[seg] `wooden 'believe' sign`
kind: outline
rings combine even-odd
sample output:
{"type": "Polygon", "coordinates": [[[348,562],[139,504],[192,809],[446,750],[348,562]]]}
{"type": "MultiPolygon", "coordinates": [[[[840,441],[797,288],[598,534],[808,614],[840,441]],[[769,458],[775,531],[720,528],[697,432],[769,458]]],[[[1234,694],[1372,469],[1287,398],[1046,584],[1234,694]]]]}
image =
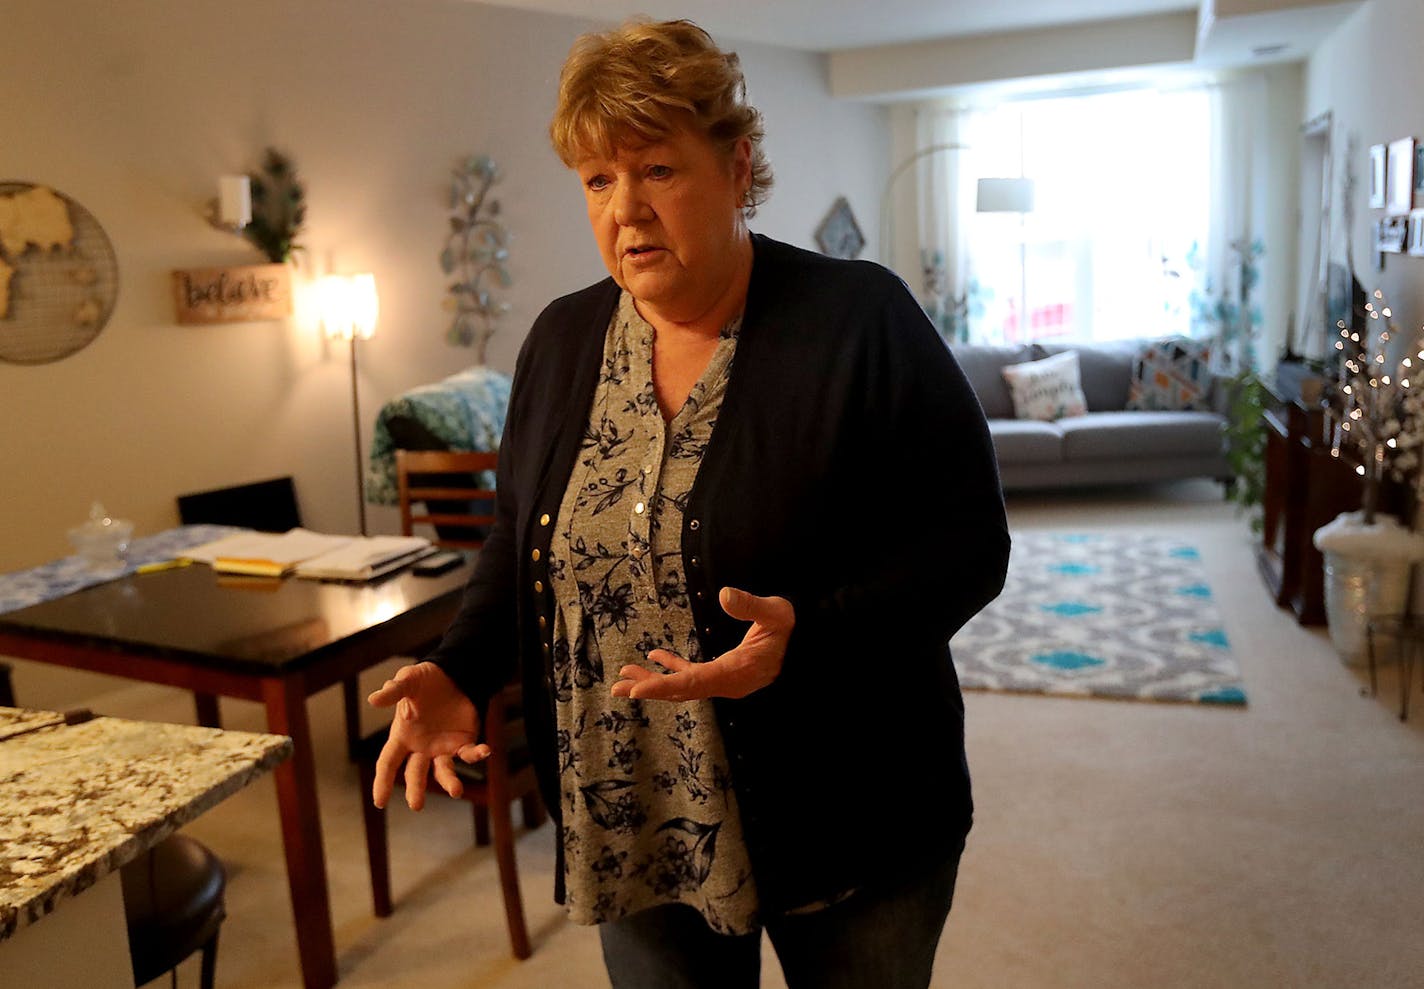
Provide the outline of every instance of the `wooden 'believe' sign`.
{"type": "Polygon", "coordinates": [[[174,270],[173,278],[176,321],[181,324],[205,324],[280,319],[293,312],[290,268],[285,263],[222,268],[174,270]]]}

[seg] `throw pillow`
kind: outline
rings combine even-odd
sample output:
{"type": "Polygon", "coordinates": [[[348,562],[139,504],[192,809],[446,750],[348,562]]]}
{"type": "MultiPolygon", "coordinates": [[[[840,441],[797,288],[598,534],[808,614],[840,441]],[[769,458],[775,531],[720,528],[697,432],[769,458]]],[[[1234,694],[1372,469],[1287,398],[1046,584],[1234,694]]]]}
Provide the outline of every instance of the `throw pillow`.
{"type": "Polygon", "coordinates": [[[1210,391],[1212,380],[1210,370],[1211,342],[1177,338],[1151,342],[1139,352],[1135,360],[1126,408],[1134,410],[1171,411],[1197,411],[1210,409],[1210,391]]]}
{"type": "Polygon", "coordinates": [[[1042,359],[1003,367],[1002,372],[1011,392],[1015,414],[1018,419],[1052,420],[1067,416],[1085,415],[1087,408],[1081,385],[1078,355],[1074,350],[1042,359]]]}

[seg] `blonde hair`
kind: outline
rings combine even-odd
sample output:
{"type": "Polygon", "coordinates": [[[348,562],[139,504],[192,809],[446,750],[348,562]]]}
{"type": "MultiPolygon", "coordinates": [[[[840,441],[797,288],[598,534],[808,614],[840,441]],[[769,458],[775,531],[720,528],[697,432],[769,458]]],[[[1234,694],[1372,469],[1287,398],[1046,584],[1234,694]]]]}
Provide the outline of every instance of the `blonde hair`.
{"type": "Polygon", "coordinates": [[[657,22],[635,19],[610,32],[585,34],[576,41],[561,71],[557,107],[549,129],[553,146],[565,165],[572,168],[589,153],[612,155],[621,142],[662,140],[689,121],[704,133],[727,156],[744,136],[751,141],[751,180],[743,205],[749,215],[767,198],[774,179],[761,145],[764,132],[761,114],[746,102],[746,83],[736,53],[720,51],[708,33],[688,20],[657,22]]]}

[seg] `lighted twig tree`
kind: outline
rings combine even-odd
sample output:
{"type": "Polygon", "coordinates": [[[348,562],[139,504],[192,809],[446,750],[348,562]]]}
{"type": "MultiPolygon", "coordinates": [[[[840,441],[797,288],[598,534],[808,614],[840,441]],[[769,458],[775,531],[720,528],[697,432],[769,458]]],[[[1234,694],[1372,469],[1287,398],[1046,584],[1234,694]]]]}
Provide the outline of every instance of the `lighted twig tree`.
{"type": "Polygon", "coordinates": [[[1382,292],[1375,290],[1372,301],[1366,303],[1362,327],[1348,327],[1343,320],[1336,323],[1340,338],[1334,348],[1342,353],[1339,388],[1342,400],[1331,455],[1339,458],[1343,446],[1353,447],[1361,458],[1355,472],[1365,479],[1361,509],[1366,526],[1375,522],[1380,486],[1387,471],[1397,476],[1418,474],[1420,430],[1424,428],[1424,396],[1419,396],[1424,380],[1412,387],[1411,378],[1420,374],[1424,353],[1417,340],[1415,352],[1404,357],[1392,369],[1387,365],[1389,346],[1393,334],[1392,311],[1383,304],[1382,292]]]}

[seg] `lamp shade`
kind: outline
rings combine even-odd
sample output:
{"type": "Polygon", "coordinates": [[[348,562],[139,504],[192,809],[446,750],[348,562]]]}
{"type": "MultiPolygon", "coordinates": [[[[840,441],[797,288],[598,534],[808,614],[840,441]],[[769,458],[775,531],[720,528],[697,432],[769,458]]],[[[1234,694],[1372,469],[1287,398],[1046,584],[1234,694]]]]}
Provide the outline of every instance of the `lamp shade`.
{"type": "Polygon", "coordinates": [[[370,339],[374,334],[379,314],[379,300],[373,273],[366,273],[350,276],[351,311],[354,335],[361,339],[370,339]]]}
{"type": "Polygon", "coordinates": [[[379,313],[379,301],[373,274],[368,273],[349,276],[328,276],[319,283],[321,317],[327,337],[345,339],[369,339],[373,336],[379,313]]]}
{"type": "Polygon", "coordinates": [[[1033,180],[1026,178],[979,178],[977,185],[977,197],[976,208],[977,212],[1013,212],[1024,213],[1033,211],[1035,203],[1035,193],[1033,180]]]}

